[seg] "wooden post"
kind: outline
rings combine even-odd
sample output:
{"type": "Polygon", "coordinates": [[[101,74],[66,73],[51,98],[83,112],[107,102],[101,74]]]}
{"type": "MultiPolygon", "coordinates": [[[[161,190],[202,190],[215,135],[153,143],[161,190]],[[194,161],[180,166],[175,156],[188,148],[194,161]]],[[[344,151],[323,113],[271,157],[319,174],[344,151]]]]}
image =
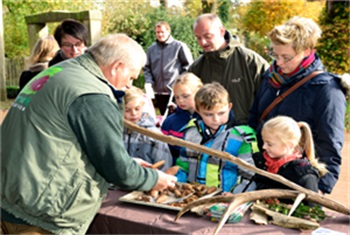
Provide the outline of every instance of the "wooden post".
{"type": "Polygon", "coordinates": [[[4,51],[4,32],[3,27],[4,29],[3,21],[2,2],[2,0],[0,2],[0,45],[0,99],[2,102],[7,101],[6,81],[5,60],[4,51]]]}

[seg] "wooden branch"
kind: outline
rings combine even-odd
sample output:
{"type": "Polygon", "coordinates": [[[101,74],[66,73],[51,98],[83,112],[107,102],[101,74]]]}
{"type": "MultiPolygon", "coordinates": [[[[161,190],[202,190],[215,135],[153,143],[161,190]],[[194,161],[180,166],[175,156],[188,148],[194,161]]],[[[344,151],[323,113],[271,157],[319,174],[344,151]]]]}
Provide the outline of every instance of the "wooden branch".
{"type": "MultiPolygon", "coordinates": [[[[218,234],[221,229],[225,224],[229,217],[238,206],[248,202],[264,199],[275,198],[293,199],[299,195],[298,191],[286,190],[272,189],[267,190],[263,190],[247,192],[228,196],[216,196],[208,198],[198,200],[186,205],[176,216],[175,221],[179,219],[182,215],[193,208],[207,204],[222,203],[229,203],[229,205],[226,209],[219,222],[213,234],[215,235],[218,234]]],[[[323,202],[319,200],[319,198],[310,196],[309,200],[322,204],[323,202]]]]}
{"type": "MultiPolygon", "coordinates": [[[[226,152],[221,151],[208,148],[202,145],[197,144],[177,138],[159,133],[146,129],[126,120],[124,120],[126,126],[130,129],[138,132],[142,134],[169,144],[192,149],[200,152],[205,153],[218,158],[226,160],[235,164],[243,168],[264,176],[271,179],[281,183],[293,189],[303,193],[307,196],[307,200],[313,200],[317,197],[317,203],[323,206],[347,215],[350,215],[350,209],[341,204],[340,203],[320,195],[317,193],[302,187],[290,181],[279,175],[270,173],[254,166],[226,152]]],[[[263,190],[259,190],[260,193],[263,190]]],[[[272,196],[268,196],[271,198],[272,196]]]]}
{"type": "Polygon", "coordinates": [[[259,205],[253,204],[252,209],[252,211],[256,213],[258,212],[263,213],[267,215],[272,218],[271,223],[282,227],[289,228],[304,230],[312,230],[316,229],[320,226],[319,223],[308,220],[282,214],[278,212],[273,211],[269,209],[259,205]]]}

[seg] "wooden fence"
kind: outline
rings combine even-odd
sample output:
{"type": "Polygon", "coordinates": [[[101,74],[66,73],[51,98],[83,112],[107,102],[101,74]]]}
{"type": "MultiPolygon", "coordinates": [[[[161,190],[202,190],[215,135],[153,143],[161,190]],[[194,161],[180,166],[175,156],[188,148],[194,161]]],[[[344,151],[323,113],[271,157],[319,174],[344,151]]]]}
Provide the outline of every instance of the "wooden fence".
{"type": "Polygon", "coordinates": [[[19,86],[19,79],[21,74],[25,67],[25,59],[22,57],[17,57],[15,58],[5,58],[5,63],[6,75],[5,73],[6,79],[6,86],[19,86]]]}

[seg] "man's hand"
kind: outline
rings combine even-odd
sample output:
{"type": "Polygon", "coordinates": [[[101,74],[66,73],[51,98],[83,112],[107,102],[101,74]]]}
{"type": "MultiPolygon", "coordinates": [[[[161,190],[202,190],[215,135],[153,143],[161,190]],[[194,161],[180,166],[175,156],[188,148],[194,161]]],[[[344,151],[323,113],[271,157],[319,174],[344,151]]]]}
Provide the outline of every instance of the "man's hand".
{"type": "Polygon", "coordinates": [[[134,158],[132,159],[140,165],[140,166],[145,167],[151,168],[152,166],[152,164],[140,158],[134,158]]]}
{"type": "Polygon", "coordinates": [[[164,189],[168,188],[172,188],[175,187],[175,183],[177,182],[177,177],[176,177],[172,175],[167,174],[161,171],[157,170],[158,174],[158,181],[156,185],[154,186],[152,190],[161,191],[164,189]]]}

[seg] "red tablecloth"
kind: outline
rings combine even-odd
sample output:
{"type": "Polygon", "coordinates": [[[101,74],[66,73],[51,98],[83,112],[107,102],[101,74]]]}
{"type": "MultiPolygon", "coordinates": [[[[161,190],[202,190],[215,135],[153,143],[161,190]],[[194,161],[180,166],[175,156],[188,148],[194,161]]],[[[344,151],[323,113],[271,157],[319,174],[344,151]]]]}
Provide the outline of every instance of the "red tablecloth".
{"type": "MultiPolygon", "coordinates": [[[[175,222],[174,219],[178,212],[170,210],[146,206],[127,203],[118,201],[119,198],[129,192],[118,191],[109,191],[107,199],[104,202],[99,212],[96,216],[88,231],[88,234],[207,234],[213,234],[218,223],[213,222],[207,217],[201,217],[193,213],[188,212],[175,222]]],[[[298,234],[311,234],[312,231],[301,231],[293,229],[288,229],[273,225],[257,225],[248,219],[248,211],[241,222],[236,224],[225,224],[219,234],[298,234]]],[[[333,218],[328,218],[321,223],[321,227],[330,229],[350,235],[350,216],[348,216],[332,212],[333,218]]]]}

